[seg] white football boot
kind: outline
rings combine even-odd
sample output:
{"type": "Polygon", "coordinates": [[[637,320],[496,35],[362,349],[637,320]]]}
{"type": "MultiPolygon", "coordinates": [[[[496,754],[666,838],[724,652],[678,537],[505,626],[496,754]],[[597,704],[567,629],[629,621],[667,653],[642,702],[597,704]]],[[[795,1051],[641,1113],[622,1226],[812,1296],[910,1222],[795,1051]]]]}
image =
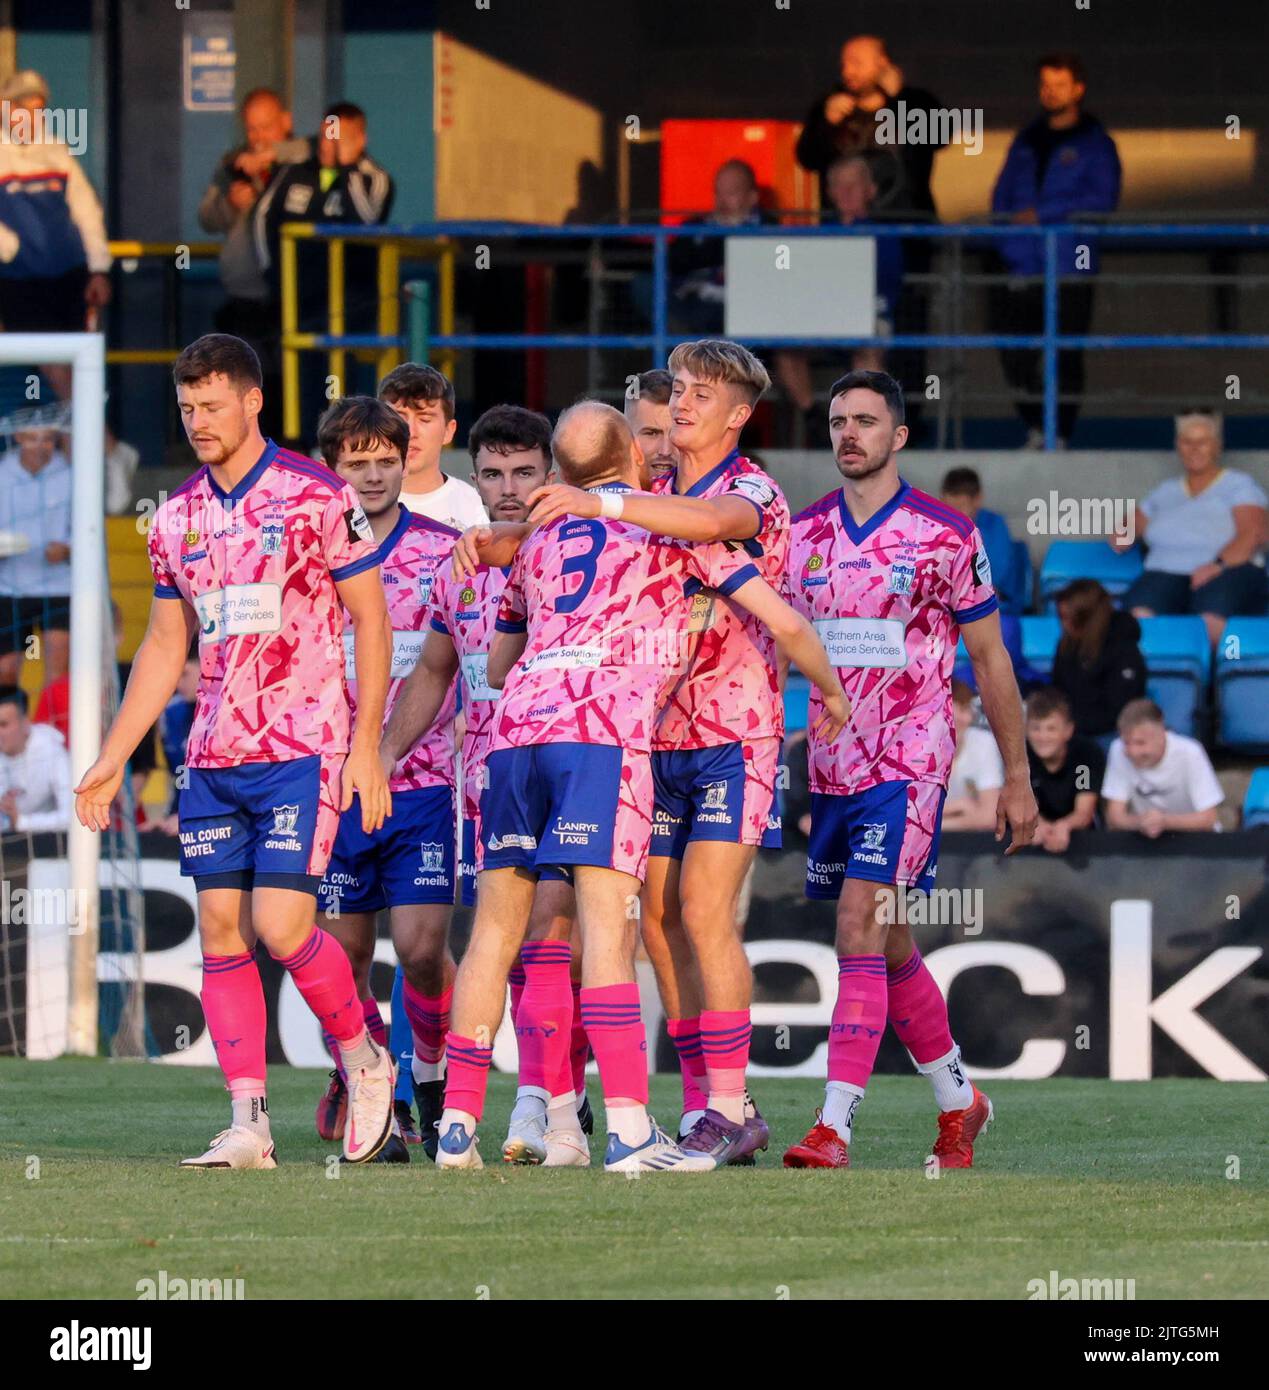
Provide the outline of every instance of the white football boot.
{"type": "Polygon", "coordinates": [[[469,1134],[464,1123],[451,1123],[446,1133],[439,1137],[435,1165],[441,1169],[480,1169],[484,1166],[478,1148],[478,1140],[474,1132],[469,1134]]]}
{"type": "Polygon", "coordinates": [[[347,1115],[343,1139],[343,1157],[350,1164],[370,1161],[383,1149],[391,1135],[394,1116],[393,1108],[396,1068],[393,1058],[386,1048],[379,1047],[377,1061],[372,1066],[351,1070],[348,1076],[347,1115]]]}
{"type": "Polygon", "coordinates": [[[585,1136],[580,1130],[566,1129],[547,1130],[544,1136],[545,1156],[542,1167],[590,1167],[590,1149],[585,1136]]]}
{"type": "Polygon", "coordinates": [[[275,1158],[275,1146],[271,1137],[263,1136],[245,1126],[232,1126],[214,1136],[206,1152],[197,1157],[182,1160],[180,1167],[194,1169],[275,1169],[277,1165],[275,1158]]]}
{"type": "Polygon", "coordinates": [[[502,1149],[503,1162],[525,1165],[538,1165],[543,1163],[547,1156],[547,1149],[545,1140],[546,1126],[545,1109],[517,1117],[512,1115],[507,1136],[502,1149]]]}

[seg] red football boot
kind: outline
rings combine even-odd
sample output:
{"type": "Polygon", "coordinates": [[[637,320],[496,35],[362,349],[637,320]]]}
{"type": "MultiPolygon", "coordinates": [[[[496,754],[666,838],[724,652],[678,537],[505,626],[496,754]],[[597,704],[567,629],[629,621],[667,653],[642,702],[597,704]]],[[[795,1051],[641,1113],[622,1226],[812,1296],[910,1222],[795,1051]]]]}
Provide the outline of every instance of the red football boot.
{"type": "Polygon", "coordinates": [[[339,1141],[343,1139],[347,1107],[347,1086],[336,1071],[331,1071],[330,1084],[318,1103],[315,1114],[316,1129],[320,1137],[327,1142],[339,1141]]]}
{"type": "Polygon", "coordinates": [[[783,1165],[788,1168],[850,1168],[848,1145],[841,1138],[836,1131],[822,1122],[822,1111],[816,1109],[817,1121],[802,1141],[790,1147],[784,1154],[783,1165]]]}
{"type": "Polygon", "coordinates": [[[973,1167],[973,1142],[993,1119],[992,1102],[974,1086],[972,1104],[964,1109],[941,1113],[939,1117],[939,1134],[933,1149],[933,1155],[941,1169],[960,1169],[973,1167]]]}

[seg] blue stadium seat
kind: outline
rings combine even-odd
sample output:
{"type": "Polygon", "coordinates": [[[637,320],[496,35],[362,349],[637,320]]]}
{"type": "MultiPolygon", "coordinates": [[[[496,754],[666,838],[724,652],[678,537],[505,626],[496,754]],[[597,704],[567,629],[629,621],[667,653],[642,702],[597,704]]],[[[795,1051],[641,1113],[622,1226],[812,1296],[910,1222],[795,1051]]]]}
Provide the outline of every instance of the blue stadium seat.
{"type": "Polygon", "coordinates": [[[1048,615],[1028,616],[1024,615],[1021,620],[1023,654],[1028,664],[1047,677],[1051,674],[1056,647],[1061,636],[1060,622],[1057,617],[1048,615]]]}
{"type": "Polygon", "coordinates": [[[1188,736],[1195,736],[1209,681],[1211,665],[1211,649],[1205,624],[1198,616],[1158,616],[1141,620],[1142,637],[1140,644],[1147,668],[1147,694],[1162,708],[1168,728],[1188,736]]]}
{"type": "Polygon", "coordinates": [[[1242,829],[1250,829],[1259,826],[1269,826],[1269,767],[1263,767],[1254,770],[1244,801],[1243,808],[1242,829]]]}
{"type": "Polygon", "coordinates": [[[1027,542],[1015,538],[1012,542],[1015,556],[1015,572],[1020,578],[1020,604],[1017,611],[1024,613],[1031,611],[1034,600],[1034,568],[1027,542]]]}
{"type": "Polygon", "coordinates": [[[1256,753],[1269,752],[1269,618],[1244,618],[1230,618],[1217,650],[1215,689],[1218,706],[1218,741],[1223,747],[1256,753]]]}
{"type": "Polygon", "coordinates": [[[808,719],[810,684],[809,680],[800,674],[790,671],[785,684],[784,701],[786,736],[806,728],[808,719]]]}
{"type": "Polygon", "coordinates": [[[1040,606],[1045,613],[1054,612],[1054,596],[1068,583],[1077,579],[1096,579],[1114,597],[1122,595],[1141,573],[1143,566],[1142,553],[1136,549],[1120,554],[1104,541],[1055,540],[1050,545],[1042,563],[1040,573],[1040,606]]]}

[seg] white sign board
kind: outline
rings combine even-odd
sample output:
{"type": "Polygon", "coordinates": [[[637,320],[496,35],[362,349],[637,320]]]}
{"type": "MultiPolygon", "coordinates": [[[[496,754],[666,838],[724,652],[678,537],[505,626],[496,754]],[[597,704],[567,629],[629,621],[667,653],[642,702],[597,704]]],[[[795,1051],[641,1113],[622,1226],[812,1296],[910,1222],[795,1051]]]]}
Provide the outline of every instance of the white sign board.
{"type": "Polygon", "coordinates": [[[728,338],[759,339],[765,336],[872,337],[876,328],[876,244],[872,237],[729,237],[725,239],[725,333],[728,338]]]}

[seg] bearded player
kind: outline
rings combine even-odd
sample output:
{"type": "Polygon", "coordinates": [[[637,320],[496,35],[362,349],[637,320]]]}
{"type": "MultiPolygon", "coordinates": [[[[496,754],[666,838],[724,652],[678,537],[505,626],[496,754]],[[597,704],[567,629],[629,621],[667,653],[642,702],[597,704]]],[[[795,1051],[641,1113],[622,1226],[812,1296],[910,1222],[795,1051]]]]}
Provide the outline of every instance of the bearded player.
{"type": "Polygon", "coordinates": [[[552,452],[566,480],[599,493],[601,520],[565,520],[536,530],[517,553],[506,588],[487,670],[493,688],[506,681],[488,761],[489,783],[482,797],[477,916],[456,987],[438,1165],[457,1169],[481,1166],[475,1139],[506,978],[527,924],[538,874],[544,865],[572,864],[584,947],[581,1011],[601,1073],[608,1128],[606,1172],[703,1171],[717,1167],[717,1154],[687,1151],[664,1134],[647,1114],[648,1080],[646,1045],[634,972],[635,917],[651,837],[653,792],[650,746],[659,702],[681,671],[690,643],[691,591],[703,586],[734,599],[768,625],[826,695],[825,726],[839,726],[845,719],[839,685],[809,627],[761,579],[743,548],[670,544],[621,519],[643,462],[624,417],[605,405],[587,401],[565,412],[556,427],[552,452]]]}
{"type": "MultiPolygon", "coordinates": [[[[546,869],[540,878],[516,980],[512,975],[512,1018],[519,1050],[519,1088],[502,1154],[508,1162],[583,1167],[590,1161],[585,1132],[592,1122],[584,1098],[584,1071],[589,1052],[577,1002],[570,943],[574,909],[572,885],[560,871],[546,869]]],[[[475,905],[475,851],[486,758],[500,692],[487,683],[488,650],[509,570],[482,564],[469,575],[455,580],[448,565],[442,568],[432,588],[429,631],[418,664],[402,686],[381,741],[384,762],[395,759],[434,726],[456,672],[461,671],[467,720],[463,746],[463,898],[466,906],[475,905]]],[[[476,488],[495,523],[522,523],[528,512],[526,498],[551,475],[551,426],[546,417],[518,406],[496,405],[473,424],[468,440],[476,488]]]]}
{"type": "Polygon", "coordinates": [[[357,801],[365,833],[377,831],[392,808],[377,749],[389,676],[390,632],[373,535],[354,493],[323,465],[281,449],[260,434],[261,375],[255,352],[238,338],[212,333],[185,348],[172,368],[182,423],[201,467],[158,508],[147,540],[155,587],[150,620],[122,703],[96,762],[76,788],[78,818],[85,826],[105,830],[130,754],[175,691],[193,635],[199,635],[200,681],[178,811],[181,872],[195,879],[203,969],[202,1002],[208,1030],[231,1097],[232,1123],[184,1167],[210,1169],[276,1168],[266,1094],[266,1011],[254,949],[261,940],[338,1046],[350,1089],[342,1152],[349,1162],[368,1162],[385,1146],[391,1132],[394,1067],[390,1054],[369,1035],[349,961],[339,944],[315,922],[316,897],[341,812],[357,801]],[[355,633],[359,707],[352,735],[344,681],[344,612],[355,633]]]}
{"type": "MultiPolygon", "coordinates": [[[[325,929],[342,943],[352,963],[369,1025],[383,1027],[369,985],[377,913],[387,907],[394,948],[404,973],[403,1002],[412,1035],[412,1067],[424,1147],[435,1151],[434,1127],[428,1124],[429,1083],[437,1099],[454,966],[447,943],[455,886],[455,783],[454,722],[457,689],[451,680],[432,727],[385,770],[393,797],[393,816],[384,826],[367,835],[355,801],[341,819],[319,898],[325,929]],[[419,1074],[428,1065],[436,1072],[429,1080],[419,1074]]],[[[411,513],[399,500],[410,431],[398,412],[370,396],[336,399],[318,421],[318,445],[327,464],[356,492],[374,536],[392,631],[392,680],[386,705],[389,711],[423,644],[433,582],[447,561],[457,533],[424,515],[411,513]]],[[[396,1130],[379,1157],[384,1162],[409,1162],[402,1127],[412,1123],[408,1104],[396,1101],[396,1130]]],[[[349,701],[356,711],[355,637],[350,626],[344,633],[349,701]]]]}
{"type": "MultiPolygon", "coordinates": [[[[643,903],[643,940],[655,969],[671,1037],[679,1054],[685,1097],[679,1133],[687,1150],[710,1154],[718,1165],[749,1161],[768,1144],[768,1128],[747,1095],[745,1081],[751,1034],[752,974],[737,924],[740,898],[760,845],[779,846],[772,829],[775,781],[783,733],[783,711],[775,641],[761,622],[728,597],[703,591],[697,595],[698,644],[689,668],[662,708],[652,745],[656,809],[643,903]]],[[[697,542],[739,542],[768,584],[783,592],[790,512],[777,482],[739,453],[739,435],[770,380],[762,363],[741,345],[723,340],[704,340],[677,346],[668,360],[672,380],[670,444],[678,455],[677,467],[653,482],[654,496],[631,496],[623,515],[639,527],[697,542]]],[[[555,486],[536,497],[531,519],[543,525],[566,513],[597,516],[597,497],[555,486]]]]}
{"type": "Polygon", "coordinates": [[[852,371],[832,386],[828,425],[842,486],[794,518],[789,564],[794,603],[815,626],[852,700],[848,727],[829,739],[816,729],[817,696],[812,694],[808,734],[812,812],[806,892],[809,898],[835,900],[839,990],[830,1027],[827,1094],[816,1124],[783,1158],[787,1167],[848,1167],[852,1127],[888,1019],[920,1072],[929,1077],[940,1113],[933,1159],[942,1167],[970,1168],[975,1140],[992,1118],[992,1104],[966,1077],[949,1027],[946,1003],[896,906],[896,894],[933,887],[942,809],[956,741],[950,681],[959,630],[973,664],[982,704],[1006,767],[997,810],[997,840],[1012,832],[1008,855],[1032,841],[1038,814],[1030,783],[1019,695],[1000,626],[989,566],[981,537],[969,519],[900,479],[895,456],[907,440],[902,388],[884,372],[852,371]]]}

